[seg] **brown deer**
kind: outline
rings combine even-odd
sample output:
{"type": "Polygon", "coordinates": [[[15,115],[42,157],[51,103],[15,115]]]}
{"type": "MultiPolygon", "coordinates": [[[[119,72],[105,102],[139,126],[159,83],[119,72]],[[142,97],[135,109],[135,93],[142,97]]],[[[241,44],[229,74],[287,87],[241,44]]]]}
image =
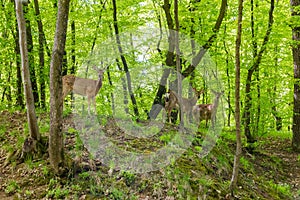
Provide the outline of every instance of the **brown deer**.
{"type": "Polygon", "coordinates": [[[200,95],[205,91],[202,89],[198,91],[194,88],[193,87],[194,96],[191,98],[182,98],[182,110],[183,112],[186,116],[187,121],[188,121],[193,109],[193,108],[197,102],[200,97],[200,95]]]}
{"type": "Polygon", "coordinates": [[[199,104],[194,106],[192,111],[194,119],[199,122],[199,127],[202,120],[205,120],[206,122],[205,128],[206,127],[207,127],[208,120],[215,120],[217,107],[218,107],[219,100],[221,96],[222,96],[224,92],[215,92],[213,89],[212,91],[215,95],[214,103],[212,104],[199,104]]]}
{"type": "Polygon", "coordinates": [[[165,95],[165,109],[167,113],[167,116],[169,120],[169,123],[171,123],[171,113],[173,109],[179,109],[179,102],[177,96],[177,94],[171,90],[169,88],[169,90],[165,95]]]}
{"type": "MultiPolygon", "coordinates": [[[[169,121],[171,124],[171,113],[173,109],[177,109],[177,111],[180,107],[180,104],[178,98],[178,94],[175,92],[171,90],[169,90],[167,94],[166,92],[165,99],[165,108],[167,112],[169,121]]],[[[194,87],[193,90],[195,94],[194,97],[187,99],[189,98],[182,98],[182,107],[183,113],[185,113],[188,120],[188,118],[192,112],[193,107],[196,103],[200,97],[200,96],[203,92],[203,90],[197,91],[194,87]]]]}
{"type": "Polygon", "coordinates": [[[102,86],[102,83],[104,70],[95,68],[94,66],[94,68],[98,73],[98,80],[94,80],[90,79],[76,77],[76,76],[72,74],[70,75],[66,75],[62,77],[63,85],[63,94],[62,98],[65,99],[66,96],[71,92],[84,96],[86,96],[88,101],[88,113],[90,116],[90,104],[93,100],[94,110],[96,114],[96,106],[95,97],[99,91],[102,86]]]}

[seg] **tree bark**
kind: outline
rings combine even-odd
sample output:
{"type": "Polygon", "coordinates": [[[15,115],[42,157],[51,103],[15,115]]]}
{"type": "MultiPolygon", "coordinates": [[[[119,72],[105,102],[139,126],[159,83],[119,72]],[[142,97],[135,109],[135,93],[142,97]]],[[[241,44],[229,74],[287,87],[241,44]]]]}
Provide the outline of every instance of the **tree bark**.
{"type": "MultiPolygon", "coordinates": [[[[277,86],[275,85],[277,84],[275,81],[274,86],[271,87],[268,92],[269,92],[270,102],[272,111],[271,112],[275,119],[276,129],[277,131],[281,131],[282,130],[282,126],[283,120],[280,112],[278,112],[276,101],[277,86]]],[[[279,73],[277,69],[278,69],[279,65],[278,56],[276,56],[280,54],[278,54],[277,45],[274,50],[276,55],[274,58],[275,73],[275,74],[279,73]]]]}
{"type": "MultiPolygon", "coordinates": [[[[229,65],[229,53],[227,49],[226,42],[225,37],[223,43],[226,56],[225,63],[226,61],[226,72],[228,88],[229,88],[228,90],[227,97],[228,109],[227,126],[230,127],[231,123],[230,125],[231,119],[231,112],[232,114],[231,109],[232,111],[231,102],[231,84],[230,80],[229,65]]],[[[226,32],[226,24],[224,27],[224,36],[226,32]]]]}
{"type": "Polygon", "coordinates": [[[28,51],[29,66],[30,74],[30,78],[32,86],[32,90],[35,104],[38,108],[39,106],[39,94],[38,90],[37,81],[35,70],[35,66],[33,48],[33,41],[32,37],[31,24],[30,20],[28,16],[28,3],[24,4],[23,10],[26,24],[27,45],[28,51]]]}
{"type": "MultiPolygon", "coordinates": [[[[292,48],[293,57],[294,69],[294,100],[293,121],[293,132],[292,143],[292,147],[294,151],[300,152],[300,85],[299,81],[300,77],[300,26],[298,21],[296,21],[292,25],[292,38],[294,42],[292,48]]],[[[299,8],[300,4],[300,0],[290,0],[290,4],[292,8],[292,19],[296,20],[300,17],[299,8]]]]}
{"type": "MultiPolygon", "coordinates": [[[[170,42],[169,41],[168,51],[166,55],[165,65],[169,67],[173,67],[175,66],[174,55],[174,51],[175,47],[173,42],[174,40],[174,31],[170,31],[170,30],[174,30],[174,25],[173,20],[171,16],[170,9],[170,4],[169,0],[164,0],[164,3],[163,8],[166,16],[168,29],[169,29],[169,35],[168,39],[170,42]]],[[[171,69],[170,68],[166,68],[163,70],[163,74],[160,80],[160,84],[159,84],[157,92],[153,102],[151,110],[150,110],[148,119],[151,118],[155,119],[159,113],[161,109],[153,109],[156,104],[162,105],[165,103],[162,101],[162,97],[166,92],[167,79],[171,71],[171,69]]],[[[160,42],[157,45],[157,49],[159,53],[161,53],[160,46],[159,48],[160,42]]],[[[161,27],[161,21],[159,17],[159,24],[161,27]]],[[[162,27],[159,28],[162,30],[162,27]]],[[[162,32],[161,30],[161,34],[162,36],[162,32]]]]}
{"type": "Polygon", "coordinates": [[[26,26],[25,19],[23,13],[22,5],[21,1],[17,0],[15,0],[16,8],[17,21],[18,21],[19,34],[20,50],[22,66],[22,77],[25,96],[27,112],[27,117],[29,128],[30,135],[33,139],[38,141],[40,140],[40,136],[35,110],[34,100],[31,83],[30,78],[29,64],[28,55],[26,30],[26,26]]]}
{"type": "Polygon", "coordinates": [[[62,90],[62,68],[64,52],[66,40],[67,28],[68,22],[69,6],[70,0],[58,0],[58,9],[55,35],[51,61],[50,68],[50,127],[49,148],[49,152],[50,162],[56,174],[60,174],[62,172],[60,167],[64,167],[64,146],[62,130],[62,111],[63,107],[62,90]]]}
{"type": "Polygon", "coordinates": [[[236,131],[236,150],[232,175],[230,186],[231,195],[233,196],[234,190],[236,188],[238,177],[239,168],[240,164],[240,160],[242,152],[241,130],[240,119],[240,48],[241,44],[242,28],[243,5],[243,0],[239,0],[238,13],[238,24],[236,40],[236,52],[235,58],[236,66],[235,95],[235,111],[236,131]]]}
{"type": "Polygon", "coordinates": [[[71,27],[72,39],[71,57],[71,61],[72,63],[70,71],[70,74],[75,74],[76,68],[75,70],[76,66],[76,48],[75,50],[76,44],[76,28],[74,19],[71,23],[71,27]]]}
{"type": "MultiPolygon", "coordinates": [[[[19,40],[19,36],[18,23],[16,18],[15,23],[16,24],[15,31],[12,29],[11,28],[12,36],[13,34],[15,44],[14,49],[16,60],[16,71],[17,69],[16,78],[17,79],[16,84],[17,89],[16,96],[16,105],[21,107],[22,109],[24,108],[24,104],[22,87],[22,79],[21,68],[20,51],[19,40]]],[[[14,0],[10,0],[11,3],[14,4],[14,8],[16,9],[15,1],[14,0]]],[[[3,9],[5,9],[3,3],[2,5],[3,9]]]]}
{"type": "MultiPolygon", "coordinates": [[[[178,8],[178,0],[174,0],[174,10],[175,28],[174,41],[175,45],[176,59],[176,65],[177,77],[177,81],[178,95],[179,105],[181,105],[182,105],[182,87],[181,68],[180,55],[179,36],[179,27],[178,8]]],[[[181,106],[180,107],[179,111],[180,115],[180,125],[184,125],[184,122],[183,117],[184,119],[183,111],[183,107],[181,106]]]]}
{"type": "Polygon", "coordinates": [[[35,11],[38,27],[39,33],[38,37],[39,45],[39,75],[40,93],[40,98],[41,108],[45,109],[46,107],[46,102],[45,85],[45,79],[44,68],[45,64],[44,51],[44,43],[45,43],[44,39],[44,35],[43,26],[40,15],[38,0],[34,0],[35,11]]]}

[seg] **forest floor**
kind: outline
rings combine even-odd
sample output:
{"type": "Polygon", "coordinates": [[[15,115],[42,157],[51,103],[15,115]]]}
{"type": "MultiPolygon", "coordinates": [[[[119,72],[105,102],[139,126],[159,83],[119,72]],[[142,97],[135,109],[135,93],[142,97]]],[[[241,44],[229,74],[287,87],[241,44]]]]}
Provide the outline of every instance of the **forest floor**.
{"type": "MultiPolygon", "coordinates": [[[[56,177],[52,172],[47,154],[42,158],[28,159],[21,163],[17,161],[7,162],[8,155],[17,149],[21,149],[25,138],[24,132],[27,132],[26,115],[20,112],[14,112],[2,111],[0,121],[0,199],[82,199],[139,199],[143,200],[160,199],[228,199],[228,190],[230,181],[235,148],[233,135],[234,131],[228,131],[209,154],[201,160],[193,154],[198,151],[199,142],[193,142],[193,146],[176,161],[163,169],[142,174],[136,174],[124,171],[113,170],[92,159],[76,135],[72,114],[64,119],[65,149],[68,158],[75,160],[76,166],[63,177],[56,177]]],[[[253,154],[249,154],[244,149],[238,185],[235,195],[236,199],[300,199],[300,155],[291,151],[290,138],[275,135],[262,137],[253,154]]],[[[154,150],[165,143],[159,140],[163,134],[154,141],[155,145],[149,146],[149,142],[137,141],[125,136],[117,128],[113,127],[113,123],[109,123],[105,128],[108,135],[119,141],[119,145],[130,146],[134,147],[139,146],[140,150],[144,152],[143,146],[147,144],[149,149],[154,150]]],[[[49,129],[49,118],[44,113],[40,120],[41,132],[47,136],[49,129]]]]}

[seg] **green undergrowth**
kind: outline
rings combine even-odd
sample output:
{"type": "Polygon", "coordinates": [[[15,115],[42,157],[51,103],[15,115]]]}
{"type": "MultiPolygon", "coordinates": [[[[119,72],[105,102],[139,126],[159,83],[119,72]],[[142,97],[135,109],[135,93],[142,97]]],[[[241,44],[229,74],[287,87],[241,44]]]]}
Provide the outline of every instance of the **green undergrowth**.
{"type": "MultiPolygon", "coordinates": [[[[1,179],[0,191],[9,196],[31,199],[130,199],[171,199],[225,199],[228,195],[235,149],[235,132],[227,128],[218,139],[213,149],[205,157],[199,157],[202,150],[203,134],[198,133],[190,147],[176,160],[172,160],[168,166],[155,171],[138,174],[128,171],[113,169],[98,163],[95,168],[83,167],[82,162],[87,164],[83,166],[90,166],[88,161],[83,158],[79,159],[81,168],[72,169],[63,177],[58,177],[53,174],[48,159],[32,159],[20,164],[11,164],[5,167],[0,164],[0,174],[7,172],[6,177],[1,179]]],[[[241,161],[238,184],[234,195],[239,199],[292,199],[291,187],[284,175],[283,166],[284,162],[280,157],[268,154],[264,147],[269,145],[269,141],[266,135],[258,145],[256,151],[250,155],[244,148],[241,161]]],[[[7,112],[2,114],[3,118],[0,122],[0,155],[2,161],[10,149],[20,147],[19,143],[25,136],[22,131],[26,120],[26,115],[7,112]],[[19,126],[14,126],[10,123],[18,121],[19,126]]],[[[127,146],[129,150],[136,148],[142,152],[155,150],[168,143],[173,136],[173,132],[167,129],[166,133],[161,133],[151,142],[145,140],[129,139],[119,143],[121,147],[127,146]]],[[[84,146],[78,135],[78,131],[70,127],[64,132],[66,141],[73,141],[68,144],[65,152],[67,156],[75,160],[86,153],[84,146]]],[[[49,120],[46,115],[40,121],[42,134],[47,136],[49,129],[49,120]]],[[[121,133],[115,133],[115,139],[120,137],[121,133]]],[[[91,159],[90,154],[85,157],[91,159]]]]}

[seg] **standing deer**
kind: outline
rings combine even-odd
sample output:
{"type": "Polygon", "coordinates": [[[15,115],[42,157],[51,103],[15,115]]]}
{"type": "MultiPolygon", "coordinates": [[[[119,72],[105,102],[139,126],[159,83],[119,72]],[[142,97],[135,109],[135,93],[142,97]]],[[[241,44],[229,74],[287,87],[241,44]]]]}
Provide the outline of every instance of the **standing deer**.
{"type": "MultiPolygon", "coordinates": [[[[169,121],[171,124],[171,113],[173,109],[179,109],[180,105],[178,98],[178,94],[175,92],[171,90],[169,90],[167,94],[166,92],[165,99],[165,108],[167,112],[169,121]]],[[[193,107],[196,103],[200,97],[200,96],[203,92],[203,90],[197,91],[197,90],[193,88],[193,90],[195,94],[193,98],[182,98],[182,107],[183,113],[185,113],[188,120],[188,118],[192,112],[193,107]]]]}
{"type": "Polygon", "coordinates": [[[178,109],[179,107],[179,102],[177,96],[177,94],[171,90],[169,88],[169,90],[165,95],[165,109],[167,112],[168,120],[169,118],[169,123],[171,123],[171,113],[173,109],[178,109]]]}
{"type": "Polygon", "coordinates": [[[212,91],[215,95],[214,103],[212,104],[199,104],[194,106],[192,111],[194,119],[197,121],[199,121],[199,127],[202,120],[205,120],[206,122],[206,126],[204,127],[207,127],[208,120],[215,120],[216,114],[217,109],[220,97],[222,96],[224,92],[215,92],[213,89],[212,91]]]}
{"type": "Polygon", "coordinates": [[[98,71],[98,80],[94,80],[90,79],[76,77],[76,76],[72,74],[63,76],[62,80],[63,82],[63,99],[71,92],[84,96],[86,96],[88,101],[88,113],[90,116],[90,105],[91,101],[93,101],[95,114],[96,112],[96,106],[95,97],[99,91],[102,86],[102,83],[104,70],[94,67],[95,70],[98,71]]]}
{"type": "Polygon", "coordinates": [[[182,98],[182,105],[183,113],[187,114],[186,115],[186,117],[187,121],[188,121],[193,109],[193,108],[197,102],[200,97],[200,95],[205,91],[202,89],[198,91],[194,88],[193,87],[194,96],[191,98],[182,98]]]}

